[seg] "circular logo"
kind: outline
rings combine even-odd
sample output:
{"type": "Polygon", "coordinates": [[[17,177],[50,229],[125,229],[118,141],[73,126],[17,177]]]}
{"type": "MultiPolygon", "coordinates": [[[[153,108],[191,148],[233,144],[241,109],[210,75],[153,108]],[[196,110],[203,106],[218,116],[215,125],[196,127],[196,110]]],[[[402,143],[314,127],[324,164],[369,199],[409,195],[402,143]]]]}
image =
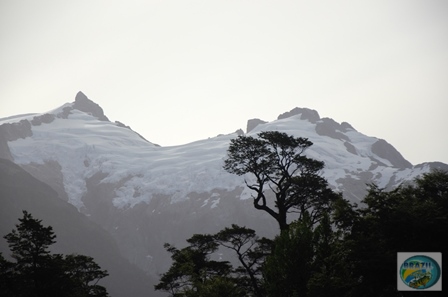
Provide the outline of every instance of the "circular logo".
{"type": "Polygon", "coordinates": [[[400,276],[403,282],[408,286],[414,289],[421,290],[429,288],[435,284],[436,284],[440,277],[441,272],[439,264],[434,260],[427,256],[421,255],[417,255],[409,258],[402,263],[400,270],[400,276]]]}

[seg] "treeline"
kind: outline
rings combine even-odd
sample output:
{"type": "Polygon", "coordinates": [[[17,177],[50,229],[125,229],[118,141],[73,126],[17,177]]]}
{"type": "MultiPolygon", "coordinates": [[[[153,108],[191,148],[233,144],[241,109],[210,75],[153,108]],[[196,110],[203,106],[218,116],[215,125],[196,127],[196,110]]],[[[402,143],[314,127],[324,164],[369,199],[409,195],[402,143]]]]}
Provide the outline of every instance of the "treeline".
{"type": "Polygon", "coordinates": [[[93,296],[104,297],[109,296],[104,286],[98,285],[98,281],[108,275],[107,270],[101,270],[100,266],[89,256],[73,254],[68,255],[56,254],[51,254],[49,248],[55,241],[56,236],[53,231],[51,226],[43,227],[41,220],[35,219],[28,211],[23,211],[23,217],[19,219],[20,223],[16,225],[16,229],[4,236],[9,245],[14,261],[7,261],[0,252],[0,297],[82,297],[93,296]]]}
{"type": "Polygon", "coordinates": [[[241,136],[231,141],[224,167],[228,172],[247,176],[246,184],[253,192],[254,207],[265,212],[279,223],[279,235],[272,239],[259,238],[254,231],[245,227],[233,225],[215,234],[196,234],[187,240],[188,245],[181,249],[165,243],[165,247],[171,255],[172,265],[162,276],[155,289],[167,292],[173,297],[264,296],[279,297],[316,296],[405,296],[409,294],[423,296],[441,293],[424,291],[414,292],[397,291],[397,252],[444,252],[448,250],[448,244],[444,237],[448,228],[448,172],[433,171],[415,179],[412,184],[402,185],[389,193],[373,185],[369,185],[367,196],[362,200],[362,207],[344,200],[341,194],[333,192],[319,173],[324,163],[306,157],[303,152],[313,144],[305,138],[296,138],[280,132],[262,132],[256,137],[241,136]],[[216,256],[217,252],[223,248],[231,250],[239,264],[235,265],[216,256]],[[298,219],[288,224],[287,215],[294,212],[298,219]]]}

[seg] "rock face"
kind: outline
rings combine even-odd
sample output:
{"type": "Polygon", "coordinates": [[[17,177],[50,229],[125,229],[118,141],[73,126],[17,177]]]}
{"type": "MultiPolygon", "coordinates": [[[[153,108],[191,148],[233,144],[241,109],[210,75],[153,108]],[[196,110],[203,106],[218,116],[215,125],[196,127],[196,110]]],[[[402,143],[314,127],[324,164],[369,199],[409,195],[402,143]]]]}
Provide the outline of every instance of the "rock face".
{"type": "Polygon", "coordinates": [[[288,118],[295,115],[301,115],[300,119],[305,120],[307,120],[312,123],[316,123],[321,118],[316,110],[309,109],[307,108],[299,108],[297,107],[288,112],[286,112],[278,116],[278,120],[288,118]]]}
{"type": "Polygon", "coordinates": [[[350,124],[346,122],[342,122],[340,126],[340,127],[344,133],[345,132],[346,132],[350,130],[356,131],[357,130],[353,128],[350,124]]]}
{"type": "Polygon", "coordinates": [[[268,122],[258,119],[250,119],[252,120],[248,120],[247,124],[246,133],[248,133],[254,129],[256,127],[261,124],[264,124],[268,122]]]}
{"type": "Polygon", "coordinates": [[[384,140],[380,139],[371,145],[372,152],[382,158],[389,160],[394,167],[399,168],[412,168],[412,164],[403,158],[403,157],[394,147],[384,140]]]}
{"type": "Polygon", "coordinates": [[[53,114],[44,114],[40,116],[36,116],[31,120],[31,124],[34,126],[37,126],[42,124],[43,123],[48,124],[52,122],[55,118],[55,115],[53,114]]]}
{"type": "Polygon", "coordinates": [[[323,118],[323,119],[317,122],[316,123],[316,127],[315,129],[317,134],[323,136],[327,136],[335,139],[349,141],[351,140],[344,134],[339,131],[343,131],[343,129],[340,124],[331,119],[327,118],[323,118]]]}
{"type": "MultiPolygon", "coordinates": [[[[78,93],[74,103],[68,103],[48,115],[31,115],[19,121],[5,123],[0,126],[0,155],[13,161],[41,181],[50,184],[60,203],[70,203],[76,206],[80,216],[101,229],[113,239],[116,250],[129,262],[155,277],[167,270],[171,262],[169,255],[162,246],[165,242],[180,247],[185,246],[185,240],[195,233],[214,233],[234,223],[254,229],[261,236],[272,237],[279,232],[275,222],[266,213],[253,209],[251,194],[244,182],[252,177],[231,175],[222,168],[230,140],[245,133],[241,130],[177,147],[161,147],[144,140],[127,126],[119,122],[113,123],[108,121],[101,107],[87,98],[84,94],[78,93]]],[[[329,118],[320,118],[317,111],[305,108],[295,108],[277,117],[277,121],[267,122],[258,119],[248,120],[247,135],[256,137],[259,132],[274,130],[309,139],[314,145],[305,153],[310,157],[325,162],[325,168],[322,173],[334,190],[342,192],[346,199],[359,203],[366,195],[366,184],[375,183],[382,188],[391,189],[437,167],[448,169],[448,165],[441,163],[426,163],[414,166],[407,161],[386,141],[360,133],[349,124],[344,122],[340,124],[329,118]]],[[[30,202],[46,204],[54,203],[30,192],[25,195],[30,202]]]]}
{"type": "Polygon", "coordinates": [[[0,157],[9,160],[13,160],[11,153],[9,149],[8,142],[18,140],[16,139],[24,138],[32,136],[31,125],[29,121],[25,120],[21,120],[21,121],[13,123],[5,123],[0,126],[0,157]]]}
{"type": "Polygon", "coordinates": [[[87,98],[88,97],[81,92],[78,92],[75,98],[75,102],[74,103],[73,108],[90,114],[102,121],[109,121],[109,120],[104,114],[103,110],[99,105],[87,98]]]}

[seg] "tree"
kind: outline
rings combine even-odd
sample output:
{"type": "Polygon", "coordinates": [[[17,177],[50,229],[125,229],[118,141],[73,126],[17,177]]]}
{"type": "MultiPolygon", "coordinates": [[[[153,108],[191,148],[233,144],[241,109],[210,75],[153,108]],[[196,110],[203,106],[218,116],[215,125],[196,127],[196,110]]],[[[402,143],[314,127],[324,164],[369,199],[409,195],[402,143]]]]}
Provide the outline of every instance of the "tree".
{"type": "Polygon", "coordinates": [[[30,268],[35,271],[41,263],[43,259],[49,255],[48,247],[55,243],[55,236],[51,226],[43,227],[40,220],[34,219],[31,214],[23,210],[23,218],[19,219],[20,224],[16,225],[17,229],[12,230],[12,232],[3,237],[8,241],[13,258],[17,261],[17,264],[23,266],[20,268],[30,268]]]}
{"type": "Polygon", "coordinates": [[[196,234],[187,240],[190,245],[180,250],[169,244],[165,244],[166,250],[171,253],[173,264],[166,273],[162,274],[161,279],[159,284],[155,285],[155,290],[159,290],[167,292],[176,297],[185,296],[207,296],[205,292],[216,291],[215,285],[219,286],[220,295],[225,293],[229,296],[234,295],[237,289],[236,285],[232,280],[230,276],[231,272],[231,264],[225,261],[215,261],[210,259],[210,255],[219,248],[212,235],[206,235],[196,234]],[[219,276],[219,280],[215,279],[219,276]]]}
{"type": "Polygon", "coordinates": [[[236,273],[240,274],[237,278],[240,286],[245,287],[247,291],[254,295],[259,297],[263,296],[263,290],[261,282],[261,269],[265,259],[271,250],[272,241],[265,238],[259,239],[256,235],[254,230],[245,227],[241,227],[235,224],[232,224],[231,228],[226,228],[214,235],[214,237],[217,243],[226,248],[233,250],[236,254],[241,266],[235,269],[236,273]]]}
{"type": "Polygon", "coordinates": [[[328,186],[327,181],[318,174],[324,165],[324,163],[305,156],[304,153],[313,143],[305,138],[298,138],[276,131],[260,132],[257,138],[249,136],[239,136],[232,140],[227,152],[228,156],[224,163],[224,169],[230,173],[241,175],[250,174],[256,179],[252,181],[245,180],[246,186],[254,192],[253,199],[255,208],[266,212],[277,221],[281,230],[288,230],[287,214],[291,212],[298,212],[300,217],[307,210],[310,214],[312,222],[317,222],[321,217],[321,212],[330,207],[330,203],[339,197],[328,186]],[[274,194],[274,201],[269,201],[268,189],[274,194]]]}
{"type": "Polygon", "coordinates": [[[330,214],[325,213],[322,219],[314,231],[313,243],[314,249],[312,264],[312,273],[310,278],[307,283],[307,296],[312,297],[339,296],[346,296],[356,282],[355,276],[352,274],[353,264],[348,259],[349,251],[344,243],[343,237],[344,233],[334,227],[330,214]]]}
{"type": "Polygon", "coordinates": [[[15,296],[14,291],[14,283],[16,283],[15,278],[14,268],[14,264],[6,260],[0,252],[0,296],[9,297],[15,296]]]}
{"type": "Polygon", "coordinates": [[[178,249],[169,244],[165,244],[165,248],[170,252],[173,263],[167,272],[161,275],[160,283],[156,285],[154,289],[165,291],[174,296],[255,296],[259,297],[264,296],[261,285],[261,267],[267,254],[271,248],[271,241],[265,238],[258,239],[254,230],[232,224],[232,228],[226,228],[213,235],[196,234],[186,241],[190,244],[182,249],[178,249]],[[216,252],[220,246],[234,251],[241,266],[235,268],[229,261],[221,261],[211,260],[212,254],[216,252]]]}
{"type": "Polygon", "coordinates": [[[324,213],[321,220],[317,223],[313,223],[309,214],[305,212],[300,220],[293,221],[288,230],[280,233],[274,240],[272,254],[267,257],[263,267],[263,277],[266,296],[306,296],[310,297],[331,296],[343,296],[352,286],[354,279],[351,273],[350,264],[347,260],[348,256],[338,230],[333,230],[329,213],[324,213]]]}
{"type": "Polygon", "coordinates": [[[71,254],[64,257],[64,265],[65,275],[71,282],[73,288],[76,288],[77,296],[107,296],[106,289],[102,286],[98,285],[99,280],[109,275],[106,270],[101,270],[101,267],[96,263],[92,257],[81,255],[71,254]]]}
{"type": "Polygon", "coordinates": [[[11,250],[13,259],[15,259],[14,269],[15,281],[22,283],[20,289],[23,293],[25,297],[32,292],[37,296],[43,296],[48,290],[49,281],[52,271],[50,270],[51,264],[51,257],[48,250],[49,246],[55,243],[55,236],[51,226],[47,227],[43,227],[40,220],[35,219],[27,212],[23,210],[23,218],[19,219],[20,224],[16,225],[15,229],[4,237],[7,241],[11,250]]]}
{"type": "Polygon", "coordinates": [[[307,283],[312,273],[312,261],[314,253],[312,221],[306,212],[301,220],[294,221],[291,225],[289,229],[282,232],[274,239],[272,254],[267,257],[265,264],[263,268],[264,286],[268,296],[288,296],[292,297],[299,296],[305,296],[307,283]]]}
{"type": "Polygon", "coordinates": [[[16,228],[4,237],[8,242],[14,262],[10,262],[1,257],[0,262],[1,271],[0,276],[5,289],[12,296],[65,296],[69,297],[94,296],[108,296],[106,289],[101,286],[97,285],[98,281],[108,275],[107,271],[103,270],[94,262],[93,258],[81,255],[72,255],[50,254],[49,247],[56,242],[56,237],[51,226],[43,227],[41,220],[35,219],[27,212],[23,210],[23,218],[19,219],[20,224],[16,225],[16,228]]]}
{"type": "MultiPolygon", "coordinates": [[[[364,200],[366,207],[350,211],[350,215],[340,215],[341,225],[346,226],[348,231],[345,238],[346,248],[349,252],[349,262],[354,264],[352,271],[359,281],[353,286],[352,296],[402,296],[408,294],[396,291],[396,261],[397,252],[437,252],[448,253],[448,245],[443,235],[448,227],[448,173],[436,170],[416,178],[412,184],[403,185],[393,190],[388,192],[375,185],[370,185],[368,193],[364,200]]],[[[426,292],[421,292],[419,296],[424,296],[426,292]]]]}

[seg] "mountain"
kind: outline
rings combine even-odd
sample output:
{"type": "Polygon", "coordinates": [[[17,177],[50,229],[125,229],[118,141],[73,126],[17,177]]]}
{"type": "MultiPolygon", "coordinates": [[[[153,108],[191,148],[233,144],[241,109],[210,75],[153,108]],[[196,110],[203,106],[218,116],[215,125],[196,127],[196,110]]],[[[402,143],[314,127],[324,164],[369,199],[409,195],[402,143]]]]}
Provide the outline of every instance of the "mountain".
{"type": "Polygon", "coordinates": [[[3,236],[10,232],[19,223],[18,218],[22,218],[22,210],[28,210],[36,219],[41,219],[44,226],[52,226],[56,236],[56,244],[51,246],[52,252],[66,254],[74,253],[92,256],[102,269],[106,269],[110,275],[100,281],[100,284],[106,286],[111,296],[157,296],[149,294],[156,279],[150,278],[142,271],[122,256],[113,238],[102,228],[77,211],[74,206],[60,199],[56,191],[46,184],[38,180],[14,163],[5,159],[0,159],[0,235],[0,252],[7,258],[11,253],[3,236]]]}
{"type": "MultiPolygon", "coordinates": [[[[244,178],[227,173],[222,167],[230,141],[243,131],[218,136],[178,146],[162,147],[147,140],[127,126],[119,122],[110,122],[100,106],[79,92],[74,101],[44,114],[29,114],[0,119],[0,157],[13,162],[42,182],[48,184],[57,194],[60,200],[76,209],[80,215],[103,230],[112,237],[121,255],[155,279],[170,266],[169,254],[162,248],[165,241],[181,247],[192,234],[215,232],[233,223],[253,228],[262,236],[272,236],[277,233],[278,225],[264,213],[255,210],[252,205],[251,192],[245,187],[244,178]]],[[[346,199],[358,203],[366,195],[366,183],[375,183],[381,187],[391,189],[435,168],[448,169],[448,164],[434,162],[412,165],[390,144],[385,140],[367,136],[357,131],[348,123],[338,123],[329,118],[320,118],[317,111],[305,108],[295,108],[270,123],[256,118],[248,121],[246,135],[254,136],[261,131],[277,130],[299,137],[306,137],[315,144],[306,152],[307,156],[326,162],[322,174],[334,189],[342,192],[346,199]]],[[[42,204],[53,203],[42,200],[42,204]]]]}

